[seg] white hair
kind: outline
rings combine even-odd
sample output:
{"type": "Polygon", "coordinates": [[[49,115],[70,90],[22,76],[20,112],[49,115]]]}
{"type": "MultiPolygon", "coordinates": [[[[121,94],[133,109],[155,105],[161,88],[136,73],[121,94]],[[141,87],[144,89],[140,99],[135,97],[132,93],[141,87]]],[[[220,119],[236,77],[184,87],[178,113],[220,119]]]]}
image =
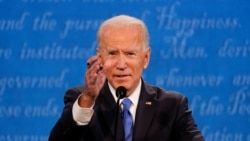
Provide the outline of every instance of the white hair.
{"type": "Polygon", "coordinates": [[[137,18],[126,15],[121,15],[113,17],[109,19],[108,19],[101,24],[100,26],[97,34],[98,46],[100,46],[101,39],[103,34],[103,27],[108,26],[110,26],[118,28],[133,26],[140,26],[142,29],[142,35],[141,33],[143,40],[144,44],[143,42],[145,48],[149,48],[149,36],[147,28],[145,24],[142,20],[138,19],[137,18]]]}

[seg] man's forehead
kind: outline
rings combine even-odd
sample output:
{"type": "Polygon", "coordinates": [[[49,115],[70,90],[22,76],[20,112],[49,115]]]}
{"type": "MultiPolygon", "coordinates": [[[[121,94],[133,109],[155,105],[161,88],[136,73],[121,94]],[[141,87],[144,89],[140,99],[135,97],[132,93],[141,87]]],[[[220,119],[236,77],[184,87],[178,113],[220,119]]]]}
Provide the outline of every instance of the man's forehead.
{"type": "Polygon", "coordinates": [[[112,46],[107,46],[104,48],[103,49],[107,51],[113,51],[121,49],[124,50],[132,50],[137,51],[135,50],[140,50],[140,46],[136,44],[129,46],[121,46],[123,45],[119,46],[114,46],[110,45],[112,46]]]}
{"type": "Polygon", "coordinates": [[[130,38],[131,37],[141,36],[142,34],[142,28],[140,26],[136,25],[130,25],[132,26],[117,27],[107,26],[103,28],[102,37],[106,38],[110,36],[110,34],[112,34],[119,37],[118,35],[130,34],[130,38]]]}
{"type": "Polygon", "coordinates": [[[143,41],[143,39],[142,32],[139,32],[139,30],[136,31],[136,30],[125,31],[121,30],[118,30],[114,31],[108,31],[102,34],[104,35],[102,36],[100,41],[104,44],[123,44],[128,42],[131,43],[137,44],[143,41]]]}

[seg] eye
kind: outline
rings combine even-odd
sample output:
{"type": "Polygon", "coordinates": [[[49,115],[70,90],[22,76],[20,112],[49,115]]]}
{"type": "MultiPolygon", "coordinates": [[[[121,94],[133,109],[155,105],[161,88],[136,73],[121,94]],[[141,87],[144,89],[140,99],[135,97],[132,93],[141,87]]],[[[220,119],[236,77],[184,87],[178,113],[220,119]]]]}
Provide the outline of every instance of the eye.
{"type": "Polygon", "coordinates": [[[108,55],[116,55],[118,53],[115,51],[110,51],[109,50],[108,55]]]}
{"type": "Polygon", "coordinates": [[[135,53],[133,52],[127,52],[126,54],[130,56],[135,55],[135,53]]]}

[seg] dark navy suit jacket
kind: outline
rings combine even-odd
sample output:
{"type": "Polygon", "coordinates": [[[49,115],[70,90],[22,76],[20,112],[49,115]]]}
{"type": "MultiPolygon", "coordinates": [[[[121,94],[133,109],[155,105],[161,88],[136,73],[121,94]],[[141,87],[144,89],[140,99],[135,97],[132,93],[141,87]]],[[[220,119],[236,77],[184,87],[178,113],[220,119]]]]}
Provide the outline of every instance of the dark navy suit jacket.
{"type": "MultiPolygon", "coordinates": [[[[184,96],[173,91],[166,91],[155,86],[151,86],[143,81],[142,82],[142,86],[138,104],[133,132],[133,141],[204,141],[204,139],[196,125],[191,112],[188,108],[187,98],[184,96]]],[[[89,124],[85,126],[77,126],[72,116],[72,107],[74,103],[83,90],[83,87],[76,87],[68,90],[65,95],[64,99],[65,105],[62,115],[51,131],[49,138],[49,141],[114,141],[115,120],[116,106],[116,102],[113,97],[106,82],[100,93],[100,94],[96,100],[94,107],[94,114],[89,124]]],[[[117,137],[116,141],[124,141],[124,133],[121,119],[119,116],[118,120],[117,133],[117,137]]]]}

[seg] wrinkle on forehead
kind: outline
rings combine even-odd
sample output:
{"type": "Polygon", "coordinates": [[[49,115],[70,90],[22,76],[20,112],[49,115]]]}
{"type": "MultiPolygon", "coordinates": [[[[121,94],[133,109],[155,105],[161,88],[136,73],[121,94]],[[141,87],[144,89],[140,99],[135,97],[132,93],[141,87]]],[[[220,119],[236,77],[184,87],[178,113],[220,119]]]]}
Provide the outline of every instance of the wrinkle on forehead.
{"type": "Polygon", "coordinates": [[[113,44],[113,43],[126,44],[126,42],[135,42],[135,44],[138,44],[143,43],[142,34],[142,28],[139,26],[131,26],[123,27],[117,28],[119,27],[114,27],[106,26],[105,28],[104,26],[104,31],[101,37],[102,37],[101,40],[102,43],[100,44],[106,45],[113,44]]]}

